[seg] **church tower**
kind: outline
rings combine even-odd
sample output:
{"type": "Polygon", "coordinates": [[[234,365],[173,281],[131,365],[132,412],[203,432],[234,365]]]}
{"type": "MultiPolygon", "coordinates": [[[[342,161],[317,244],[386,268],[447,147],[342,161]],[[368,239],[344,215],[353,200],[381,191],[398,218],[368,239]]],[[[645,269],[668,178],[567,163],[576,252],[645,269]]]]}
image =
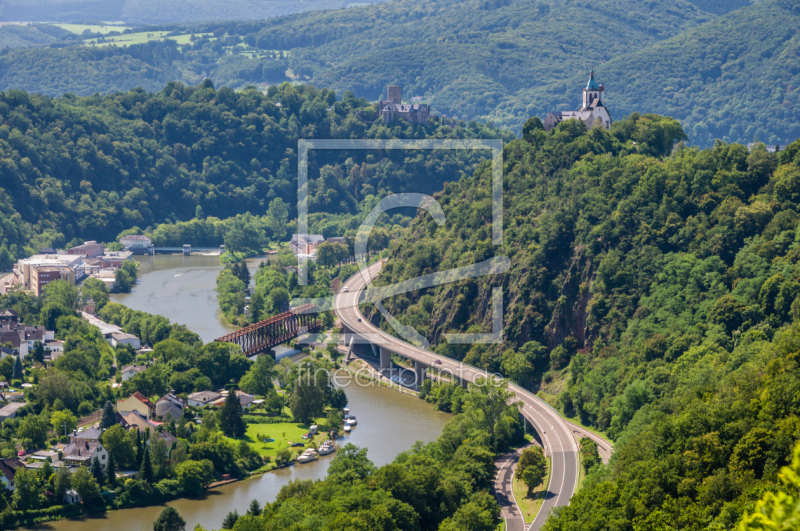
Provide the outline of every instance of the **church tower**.
{"type": "Polygon", "coordinates": [[[612,123],[612,119],[609,111],[605,104],[605,99],[604,86],[596,81],[593,70],[592,69],[588,83],[582,92],[582,107],[577,111],[555,111],[548,114],[545,119],[544,125],[546,131],[549,131],[565,120],[572,119],[577,119],[583,121],[588,129],[590,129],[597,124],[609,130],[612,123]]]}
{"type": "Polygon", "coordinates": [[[602,84],[598,84],[595,79],[593,69],[590,71],[590,78],[585,89],[583,89],[583,105],[581,110],[588,110],[592,105],[595,100],[598,100],[598,104],[594,105],[596,106],[604,104],[604,87],[602,84]]]}

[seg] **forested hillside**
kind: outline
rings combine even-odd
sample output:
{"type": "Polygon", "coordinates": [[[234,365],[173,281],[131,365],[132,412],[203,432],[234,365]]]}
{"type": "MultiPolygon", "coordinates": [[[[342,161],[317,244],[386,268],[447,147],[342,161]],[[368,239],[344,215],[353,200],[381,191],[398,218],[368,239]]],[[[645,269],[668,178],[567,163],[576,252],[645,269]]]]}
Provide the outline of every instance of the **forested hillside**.
{"type": "Polygon", "coordinates": [[[787,463],[798,435],[800,407],[794,398],[799,369],[796,357],[800,315],[799,248],[800,141],[775,154],[720,142],[707,151],[684,147],[679,123],[671,119],[639,114],[614,124],[610,132],[597,128],[587,132],[581,123],[567,122],[547,134],[535,118],[527,123],[525,137],[505,148],[504,209],[505,233],[502,247],[491,246],[491,173],[488,165],[437,195],[448,219],[442,228],[422,214],[390,248],[390,257],[379,281],[389,283],[479,262],[493,256],[509,256],[513,267],[507,274],[464,281],[384,301],[388,311],[426,336],[438,352],[502,374],[538,392],[566,413],[616,439],[618,448],[610,467],[594,469],[578,497],[549,526],[550,530],[661,529],[731,528],[764,488],[774,485],[779,467],[787,463]],[[490,300],[493,286],[504,287],[504,342],[500,345],[449,346],[441,334],[453,331],[487,332],[491,329],[490,300]]]}
{"type": "MultiPolygon", "coordinates": [[[[432,121],[430,125],[413,127],[403,121],[383,126],[373,105],[348,93],[337,103],[333,91],[287,84],[271,87],[267,95],[253,88],[238,93],[225,87],[217,91],[209,80],[196,88],[172,82],[157,94],[138,90],[106,96],[49,98],[13,90],[0,94],[0,268],[8,267],[11,259],[48,247],[61,247],[75,237],[112,242],[120,232],[137,226],[142,230],[160,223],[184,221],[209,216],[229,218],[249,212],[257,216],[265,215],[270,205],[280,198],[289,218],[295,217],[297,201],[297,139],[304,138],[514,138],[510,133],[475,123],[432,121]]],[[[386,156],[369,151],[344,152],[311,150],[309,157],[309,211],[313,213],[351,214],[389,191],[435,192],[445,181],[456,181],[487,155],[479,151],[441,152],[392,151],[386,156]]],[[[219,226],[209,223],[213,230],[227,231],[233,224],[219,226]]],[[[272,231],[262,231],[261,238],[275,237],[272,231]]]]}
{"type": "Polygon", "coordinates": [[[354,2],[347,0],[318,0],[303,2],[297,2],[286,0],[233,0],[222,3],[212,0],[8,0],[1,0],[0,5],[0,21],[66,22],[79,21],[91,21],[95,22],[120,21],[131,24],[152,24],[217,20],[248,20],[263,19],[311,10],[345,8],[354,3],[361,4],[376,3],[383,0],[369,0],[354,2]]]}
{"type": "MultiPolygon", "coordinates": [[[[770,0],[742,9],[643,49],[622,55],[595,68],[607,89],[608,103],[616,120],[634,112],[653,112],[674,117],[680,120],[693,144],[711,146],[715,140],[750,142],[757,140],[771,144],[785,145],[800,137],[800,5],[797,0],[770,0]]],[[[519,129],[527,116],[544,114],[554,109],[574,109],[580,102],[579,89],[587,76],[581,72],[564,81],[523,91],[490,114],[493,120],[519,129]]]]}
{"type": "MultiPolygon", "coordinates": [[[[401,84],[408,99],[416,95],[447,116],[487,119],[518,132],[526,117],[577,107],[588,70],[592,67],[606,84],[608,103],[616,120],[633,112],[654,112],[679,118],[693,143],[707,148],[718,138],[746,143],[756,139],[773,144],[786,144],[797,138],[798,74],[797,32],[800,27],[799,0],[769,0],[751,5],[748,0],[706,0],[645,3],[621,0],[543,2],[539,0],[398,0],[373,6],[298,14],[262,21],[218,21],[186,26],[161,26],[147,29],[169,32],[174,42],[131,40],[125,46],[86,50],[74,36],[49,48],[9,49],[0,52],[0,88],[15,88],[57,96],[66,92],[87,95],[141,87],[155,92],[172,80],[194,85],[209,77],[217,84],[239,89],[251,83],[312,82],[341,93],[350,89],[358,96],[377,101],[389,83],[401,84]],[[209,36],[187,40],[194,33],[209,36]]],[[[83,42],[92,46],[103,41],[88,37],[83,42]]],[[[180,8],[202,13],[189,2],[180,8]]],[[[158,2],[158,9],[168,10],[171,4],[158,2]]]]}

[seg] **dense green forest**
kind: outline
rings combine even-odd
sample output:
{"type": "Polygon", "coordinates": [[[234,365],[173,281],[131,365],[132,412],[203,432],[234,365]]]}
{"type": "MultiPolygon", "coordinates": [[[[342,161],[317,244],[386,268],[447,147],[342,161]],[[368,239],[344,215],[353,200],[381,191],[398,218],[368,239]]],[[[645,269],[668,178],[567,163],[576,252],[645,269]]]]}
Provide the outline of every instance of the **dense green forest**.
{"type": "MultiPolygon", "coordinates": [[[[430,339],[438,352],[502,374],[530,388],[571,416],[615,439],[617,451],[610,465],[593,470],[576,499],[547,525],[550,530],[651,529],[730,529],[766,488],[773,488],[779,468],[790,460],[793,443],[800,437],[800,408],[794,398],[799,366],[796,358],[800,312],[799,255],[800,141],[775,154],[721,141],[706,151],[684,146],[681,126],[671,118],[635,114],[606,131],[569,121],[547,134],[535,118],[526,123],[524,138],[506,146],[504,187],[505,231],[503,246],[491,246],[491,172],[487,163],[469,179],[447,185],[437,197],[448,219],[443,227],[421,214],[403,235],[391,243],[381,283],[389,283],[479,262],[493,256],[509,256],[513,268],[506,274],[455,283],[385,301],[386,310],[430,339]],[[492,287],[504,287],[504,342],[499,345],[448,345],[441,334],[453,331],[490,331],[492,287]]],[[[377,323],[380,314],[367,308],[377,323]]]]}
{"type": "Polygon", "coordinates": [[[648,3],[619,0],[543,2],[536,0],[439,0],[433,3],[416,0],[400,0],[354,9],[311,12],[262,21],[215,22],[151,27],[177,37],[192,34],[214,35],[180,43],[165,41],[87,49],[72,37],[49,48],[6,49],[0,56],[0,88],[16,88],[57,96],[70,91],[82,96],[140,87],[156,92],[170,80],[195,85],[208,76],[217,84],[240,89],[250,83],[311,82],[342,94],[347,90],[376,101],[391,82],[403,85],[406,98],[418,96],[445,115],[488,120],[518,132],[527,117],[578,106],[587,71],[593,66],[607,87],[608,103],[616,120],[634,112],[653,112],[679,118],[693,143],[707,148],[716,140],[786,144],[797,138],[797,29],[800,25],[797,0],[769,0],[751,5],[745,0],[707,0],[648,3]]]}
{"type": "MultiPolygon", "coordinates": [[[[708,23],[637,51],[621,55],[595,68],[606,85],[609,105],[615,119],[636,111],[642,113],[653,112],[679,119],[693,144],[710,147],[716,139],[746,143],[755,141],[785,145],[800,137],[800,49],[797,32],[800,27],[800,2],[793,0],[771,0],[738,10],[708,23]]],[[[577,89],[585,82],[586,74],[580,73],[567,80],[544,86],[532,86],[501,105],[490,116],[497,123],[507,124],[517,130],[529,115],[544,115],[552,109],[574,109],[581,99],[577,89]]]]}
{"type": "MultiPolygon", "coordinates": [[[[433,120],[429,126],[411,126],[403,121],[383,125],[373,105],[348,93],[337,103],[333,91],[286,84],[271,87],[267,95],[254,89],[237,92],[223,87],[217,91],[209,80],[195,87],[171,83],[156,94],[141,90],[82,98],[69,95],[55,99],[14,90],[0,94],[0,227],[0,268],[8,267],[12,259],[48,247],[59,247],[76,237],[112,242],[123,230],[152,228],[157,243],[175,243],[176,234],[195,233],[199,238],[176,243],[220,244],[259,249],[267,239],[283,239],[288,232],[287,219],[295,218],[297,201],[297,139],[302,138],[514,138],[511,134],[483,124],[433,120]]],[[[309,210],[317,221],[322,213],[332,214],[332,228],[390,191],[432,192],[474,168],[488,154],[480,151],[391,152],[313,150],[309,152],[309,210]]]]}
{"type": "Polygon", "coordinates": [[[211,0],[55,0],[3,0],[0,4],[0,21],[51,21],[67,22],[80,21],[91,22],[122,21],[128,24],[160,24],[164,23],[218,20],[245,20],[264,19],[299,12],[324,9],[342,9],[354,4],[365,4],[376,3],[382,0],[365,0],[357,2],[346,0],[318,0],[303,2],[296,2],[285,0],[234,0],[222,3],[211,0]]]}

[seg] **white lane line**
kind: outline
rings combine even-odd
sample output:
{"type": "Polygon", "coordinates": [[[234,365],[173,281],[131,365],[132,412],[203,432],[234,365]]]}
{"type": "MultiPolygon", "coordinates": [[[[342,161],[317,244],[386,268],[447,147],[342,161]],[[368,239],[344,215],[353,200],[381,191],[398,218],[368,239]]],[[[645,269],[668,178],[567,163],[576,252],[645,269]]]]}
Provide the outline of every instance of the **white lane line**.
{"type": "MultiPolygon", "coordinates": [[[[564,493],[563,488],[566,479],[568,459],[564,450],[563,434],[559,434],[559,429],[552,424],[551,420],[569,436],[573,450],[577,453],[577,444],[565,421],[536,401],[532,404],[527,403],[528,396],[523,393],[518,399],[527,404],[548,426],[558,440],[560,446],[559,459],[555,459],[556,453],[551,450],[552,461],[551,478],[551,484],[557,472],[561,467],[561,485],[558,493],[553,502],[546,504],[550,506],[557,506],[564,493]]],[[[429,359],[416,352],[414,347],[403,342],[381,330],[377,328],[377,333],[370,332],[369,328],[375,328],[370,324],[365,324],[360,328],[366,328],[368,333],[373,333],[386,342],[385,348],[389,348],[414,360],[431,363],[429,359]]],[[[354,278],[355,282],[346,285],[351,288],[358,286],[356,293],[352,293],[354,301],[352,308],[352,314],[356,317],[363,317],[358,306],[358,299],[367,282],[359,275],[354,278]]],[[[550,437],[541,429],[543,437],[543,443],[552,449],[550,437]]],[[[350,312],[346,312],[337,304],[335,311],[346,318],[350,312]]],[[[457,364],[449,360],[445,360],[443,366],[447,368],[457,367],[457,364]]],[[[374,271],[379,268],[379,264],[375,264],[368,269],[369,276],[374,276],[374,271]]],[[[473,375],[473,382],[477,371],[469,371],[466,376],[473,375]]],[[[540,508],[537,518],[544,507],[546,499],[540,508]]],[[[354,331],[360,327],[356,324],[352,327],[354,331]]],[[[577,488],[577,472],[575,486],[577,488]]]]}

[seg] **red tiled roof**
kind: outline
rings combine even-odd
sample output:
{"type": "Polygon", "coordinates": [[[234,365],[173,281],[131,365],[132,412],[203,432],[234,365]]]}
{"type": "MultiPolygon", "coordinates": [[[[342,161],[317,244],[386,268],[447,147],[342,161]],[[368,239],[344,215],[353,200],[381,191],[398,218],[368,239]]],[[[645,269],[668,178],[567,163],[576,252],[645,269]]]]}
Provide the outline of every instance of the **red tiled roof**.
{"type": "MultiPolygon", "coordinates": [[[[136,391],[129,397],[128,398],[134,397],[144,404],[148,407],[150,408],[154,408],[155,406],[143,395],[140,392],[136,391]]],[[[122,402],[127,399],[122,399],[118,401],[118,403],[122,402]]]]}

